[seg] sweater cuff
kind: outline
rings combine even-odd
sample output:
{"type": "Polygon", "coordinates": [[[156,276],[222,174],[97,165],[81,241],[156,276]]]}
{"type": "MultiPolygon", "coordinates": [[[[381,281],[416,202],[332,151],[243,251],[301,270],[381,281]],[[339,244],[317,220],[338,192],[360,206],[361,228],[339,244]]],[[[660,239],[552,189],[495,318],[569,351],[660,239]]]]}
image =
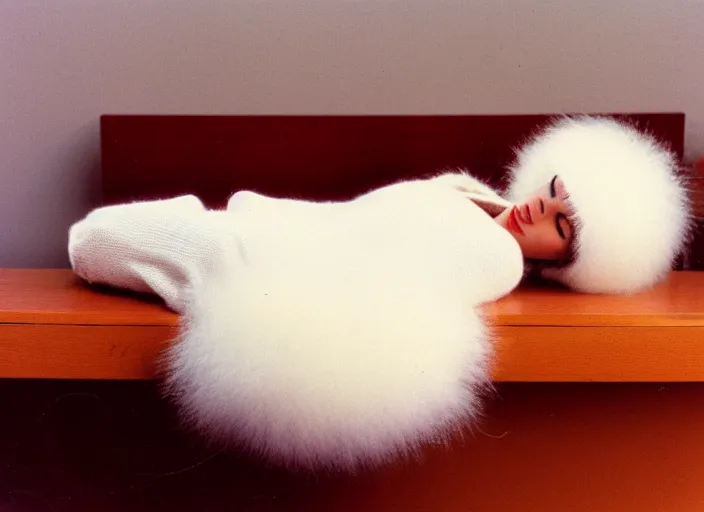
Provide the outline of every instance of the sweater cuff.
{"type": "Polygon", "coordinates": [[[212,258],[222,250],[222,243],[226,236],[222,232],[222,224],[214,222],[198,198],[194,196],[181,196],[172,199],[140,202],[98,208],[70,228],[68,249],[71,266],[77,275],[88,282],[145,293],[152,293],[161,297],[169,308],[179,313],[184,311],[192,287],[201,280],[212,258]]]}

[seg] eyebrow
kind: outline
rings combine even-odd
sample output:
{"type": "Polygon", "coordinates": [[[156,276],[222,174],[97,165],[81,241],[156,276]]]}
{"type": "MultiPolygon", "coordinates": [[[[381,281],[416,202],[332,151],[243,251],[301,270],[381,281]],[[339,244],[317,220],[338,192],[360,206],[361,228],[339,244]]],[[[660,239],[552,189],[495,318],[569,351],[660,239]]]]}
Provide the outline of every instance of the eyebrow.
{"type": "Polygon", "coordinates": [[[555,184],[556,178],[557,180],[558,175],[555,175],[552,179],[550,183],[550,191],[551,197],[555,197],[556,195],[555,184]]]}

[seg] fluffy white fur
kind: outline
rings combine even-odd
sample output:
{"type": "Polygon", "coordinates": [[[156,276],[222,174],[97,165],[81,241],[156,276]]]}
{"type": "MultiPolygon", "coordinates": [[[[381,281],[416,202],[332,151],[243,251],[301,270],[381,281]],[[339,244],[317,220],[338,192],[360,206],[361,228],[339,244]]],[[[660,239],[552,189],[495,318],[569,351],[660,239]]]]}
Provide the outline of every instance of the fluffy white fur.
{"type": "MultiPolygon", "coordinates": [[[[506,294],[518,285],[523,273],[523,259],[515,240],[447,181],[438,179],[394,184],[345,203],[323,204],[270,198],[250,192],[237,193],[230,201],[227,214],[217,220],[237,233],[231,250],[223,251],[221,261],[213,261],[207,277],[193,287],[193,302],[185,315],[181,335],[166,356],[167,389],[191,425],[210,439],[243,447],[281,465],[308,468],[350,469],[382,463],[396,456],[408,454],[427,441],[443,437],[475,417],[482,386],[488,381],[487,362],[491,353],[490,336],[475,306],[506,294]]],[[[473,179],[458,175],[452,180],[464,180],[469,187],[473,179]]]]}
{"type": "Polygon", "coordinates": [[[548,269],[543,272],[544,277],[558,281],[578,291],[596,293],[631,293],[653,285],[667,273],[686,242],[690,226],[689,204],[685,187],[679,175],[675,157],[652,138],[630,126],[611,119],[584,116],[559,120],[519,151],[517,160],[511,171],[511,180],[507,193],[508,199],[515,202],[551,180],[556,173],[562,178],[577,214],[578,233],[577,258],[574,264],[562,269],[548,269]]]}

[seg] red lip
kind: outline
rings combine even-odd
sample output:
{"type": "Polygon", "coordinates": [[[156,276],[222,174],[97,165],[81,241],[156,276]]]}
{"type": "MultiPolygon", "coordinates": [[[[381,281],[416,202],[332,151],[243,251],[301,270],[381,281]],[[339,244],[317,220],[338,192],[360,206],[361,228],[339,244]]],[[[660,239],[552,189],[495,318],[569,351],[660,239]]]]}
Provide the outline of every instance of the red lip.
{"type": "Polygon", "coordinates": [[[515,207],[515,213],[517,218],[521,223],[529,225],[532,225],[533,223],[529,208],[528,206],[525,206],[525,215],[519,208],[515,207]]]}
{"type": "Polygon", "coordinates": [[[521,228],[517,218],[518,212],[517,208],[514,206],[511,210],[508,216],[507,221],[507,225],[508,229],[512,231],[521,235],[526,235],[521,228]]]}

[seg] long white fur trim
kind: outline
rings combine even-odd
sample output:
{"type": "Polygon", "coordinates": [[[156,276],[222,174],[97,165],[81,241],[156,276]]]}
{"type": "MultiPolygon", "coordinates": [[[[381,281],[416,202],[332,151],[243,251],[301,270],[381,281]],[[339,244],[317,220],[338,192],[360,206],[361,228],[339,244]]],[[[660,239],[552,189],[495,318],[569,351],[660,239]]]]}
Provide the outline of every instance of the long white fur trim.
{"type": "Polygon", "coordinates": [[[659,281],[669,270],[686,243],[691,224],[688,197],[675,157],[650,136],[628,125],[609,118],[583,116],[575,118],[565,118],[555,123],[518,151],[517,160],[511,171],[511,179],[507,192],[508,200],[517,201],[549,181],[557,174],[563,179],[578,217],[579,231],[576,262],[567,268],[544,270],[543,276],[560,282],[578,291],[596,293],[630,293],[650,286],[659,281]]]}
{"type": "Polygon", "coordinates": [[[299,468],[345,470],[381,464],[463,427],[477,414],[481,389],[488,381],[486,365],[491,352],[489,334],[474,306],[487,297],[507,293],[520,282],[523,261],[514,240],[485,214],[451,188],[427,183],[393,185],[342,205],[313,204],[289,200],[274,200],[251,193],[241,193],[229,203],[241,246],[237,258],[230,253],[208,281],[195,290],[195,303],[185,318],[182,334],[167,354],[167,388],[191,425],[212,440],[242,447],[279,465],[299,468]],[[504,282],[491,286],[491,266],[505,261],[504,282]]]}

